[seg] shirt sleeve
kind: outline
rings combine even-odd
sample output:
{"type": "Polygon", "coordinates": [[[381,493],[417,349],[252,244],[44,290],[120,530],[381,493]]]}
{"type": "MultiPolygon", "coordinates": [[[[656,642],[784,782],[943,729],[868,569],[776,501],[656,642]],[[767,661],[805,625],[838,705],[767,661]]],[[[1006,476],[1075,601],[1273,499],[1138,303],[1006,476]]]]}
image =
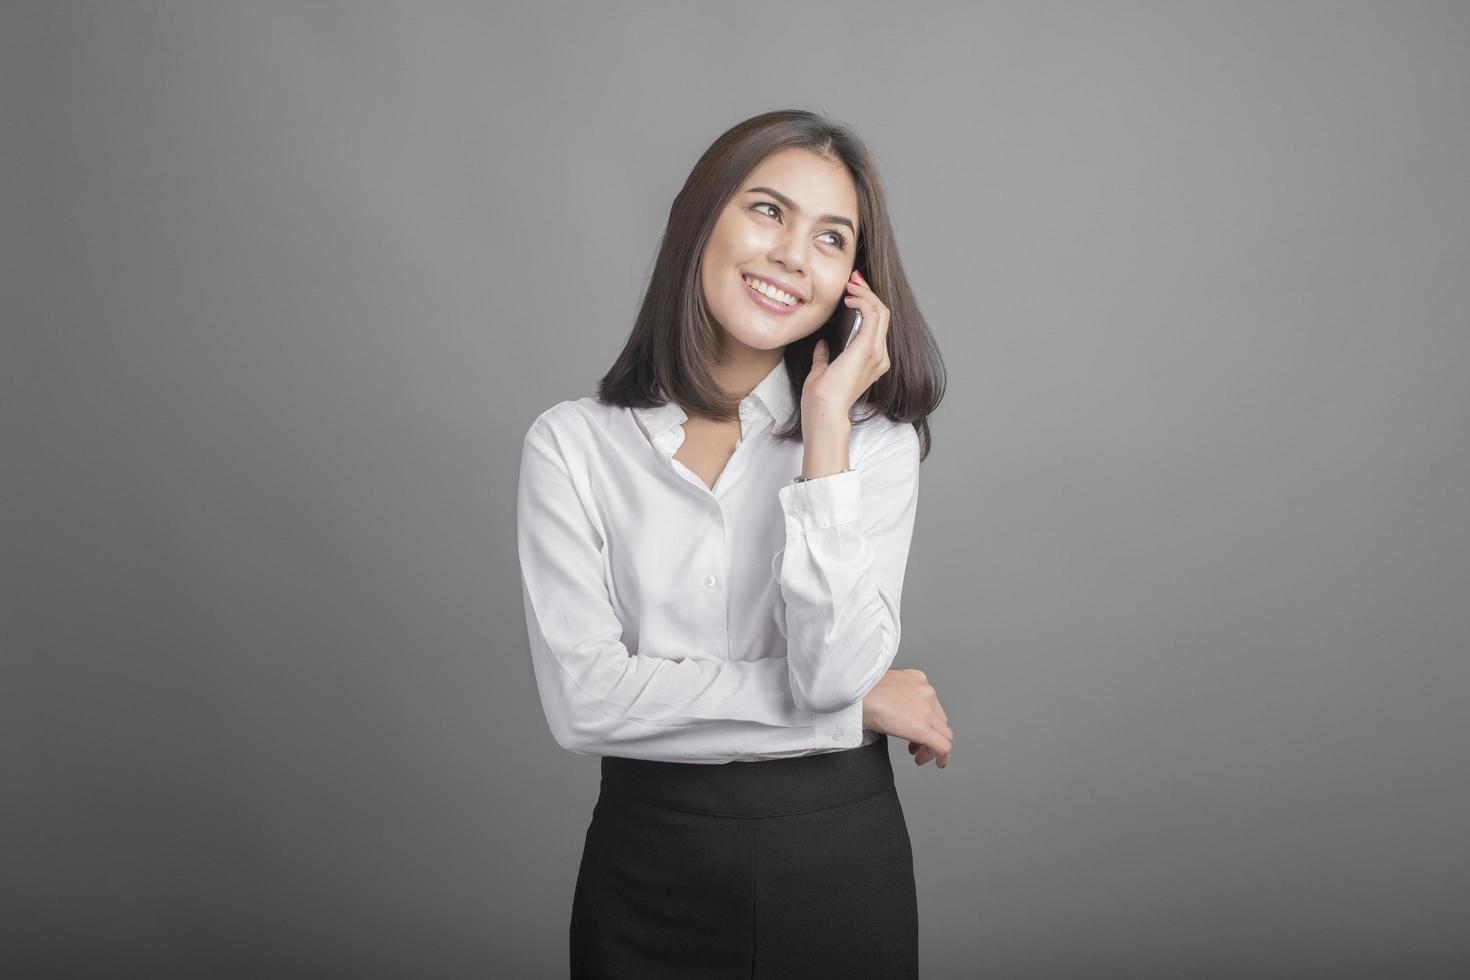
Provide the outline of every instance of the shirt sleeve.
{"type": "Polygon", "coordinates": [[[530,427],[523,441],[517,501],[517,537],[526,621],[538,691],[551,732],[560,746],[577,754],[702,763],[778,758],[860,745],[862,736],[861,704],[825,713],[796,706],[785,656],[743,662],[712,659],[679,647],[677,638],[641,635],[639,653],[630,652],[621,639],[623,627],[615,612],[603,574],[603,539],[577,492],[569,468],[543,415],[530,427]]]}
{"type": "Polygon", "coordinates": [[[893,664],[901,634],[900,601],[917,507],[921,446],[913,424],[903,423],[885,432],[852,470],[782,486],[777,493],[785,516],[786,543],[772,564],[783,602],[776,621],[786,635],[793,694],[799,707],[828,713],[860,701],[893,664]]]}

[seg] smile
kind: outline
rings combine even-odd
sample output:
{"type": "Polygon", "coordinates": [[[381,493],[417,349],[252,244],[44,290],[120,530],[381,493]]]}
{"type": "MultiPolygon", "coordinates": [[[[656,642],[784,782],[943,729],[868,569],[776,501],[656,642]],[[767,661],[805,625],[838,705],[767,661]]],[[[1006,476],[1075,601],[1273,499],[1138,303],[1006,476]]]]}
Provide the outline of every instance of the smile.
{"type": "Polygon", "coordinates": [[[784,314],[792,312],[804,304],[803,301],[755,277],[742,276],[748,295],[761,307],[772,312],[784,314]]]}

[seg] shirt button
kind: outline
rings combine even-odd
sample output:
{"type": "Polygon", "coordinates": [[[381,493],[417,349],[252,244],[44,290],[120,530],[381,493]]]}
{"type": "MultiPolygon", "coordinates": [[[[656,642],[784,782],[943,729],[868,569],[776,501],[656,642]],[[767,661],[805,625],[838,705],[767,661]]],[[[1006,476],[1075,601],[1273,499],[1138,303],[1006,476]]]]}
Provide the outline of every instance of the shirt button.
{"type": "Polygon", "coordinates": [[[840,727],[835,727],[831,734],[832,740],[840,740],[842,737],[842,731],[840,727]]]}
{"type": "Polygon", "coordinates": [[[705,578],[704,582],[705,586],[711,588],[716,585],[716,576],[710,575],[705,578]]]}

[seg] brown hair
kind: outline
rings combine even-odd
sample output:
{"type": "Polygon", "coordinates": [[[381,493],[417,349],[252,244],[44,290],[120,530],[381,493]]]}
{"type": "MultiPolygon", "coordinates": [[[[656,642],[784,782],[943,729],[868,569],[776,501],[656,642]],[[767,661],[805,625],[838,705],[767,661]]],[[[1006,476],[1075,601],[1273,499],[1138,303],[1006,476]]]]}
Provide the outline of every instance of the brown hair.
{"type": "MultiPolygon", "coordinates": [[[[673,202],[650,282],[632,330],[620,355],[598,385],[598,401],[612,405],[650,408],[672,399],[694,414],[729,420],[737,419],[739,398],[725,393],[708,370],[719,349],[718,328],[707,311],[699,279],[699,260],[720,213],[741,182],[770,154],[791,147],[805,148],[844,165],[855,183],[859,208],[855,266],[890,310],[888,341],[891,367],[863,395],[871,410],[854,419],[865,422],[878,414],[915,425],[921,443],[921,460],[928,455],[931,440],[928,419],[944,394],[945,372],[941,356],[903,272],[882,186],[867,147],[853,131],[809,110],[777,110],[752,117],[725,131],[700,157],[673,202]]],[[[835,324],[846,307],[840,303],[832,320],[814,333],[787,344],[784,353],[794,401],[798,406],[816,342],[826,335],[830,351],[842,350],[835,324]]],[[[801,440],[801,412],[795,411],[791,420],[776,420],[775,437],[793,441],[801,440]]]]}

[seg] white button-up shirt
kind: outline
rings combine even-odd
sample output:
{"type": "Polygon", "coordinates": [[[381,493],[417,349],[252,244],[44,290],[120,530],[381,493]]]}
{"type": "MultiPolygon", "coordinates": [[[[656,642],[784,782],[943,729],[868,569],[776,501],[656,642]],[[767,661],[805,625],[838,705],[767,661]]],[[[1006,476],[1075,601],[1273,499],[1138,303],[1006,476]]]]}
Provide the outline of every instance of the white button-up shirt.
{"type": "Polygon", "coordinates": [[[795,409],[783,360],[740,403],[741,436],[712,488],[673,455],[684,439],[687,414],[675,403],[635,409],[603,405],[591,396],[559,402],[536,417],[523,439],[518,492],[518,549],[534,677],[550,729],[559,746],[580,754],[698,763],[780,758],[852,748],[879,737],[862,728],[862,699],[892,665],[900,640],[900,598],[917,506],[920,445],[915,427],[878,416],[851,429],[848,472],[793,483],[803,467],[803,446],[770,435],[795,409]]]}

